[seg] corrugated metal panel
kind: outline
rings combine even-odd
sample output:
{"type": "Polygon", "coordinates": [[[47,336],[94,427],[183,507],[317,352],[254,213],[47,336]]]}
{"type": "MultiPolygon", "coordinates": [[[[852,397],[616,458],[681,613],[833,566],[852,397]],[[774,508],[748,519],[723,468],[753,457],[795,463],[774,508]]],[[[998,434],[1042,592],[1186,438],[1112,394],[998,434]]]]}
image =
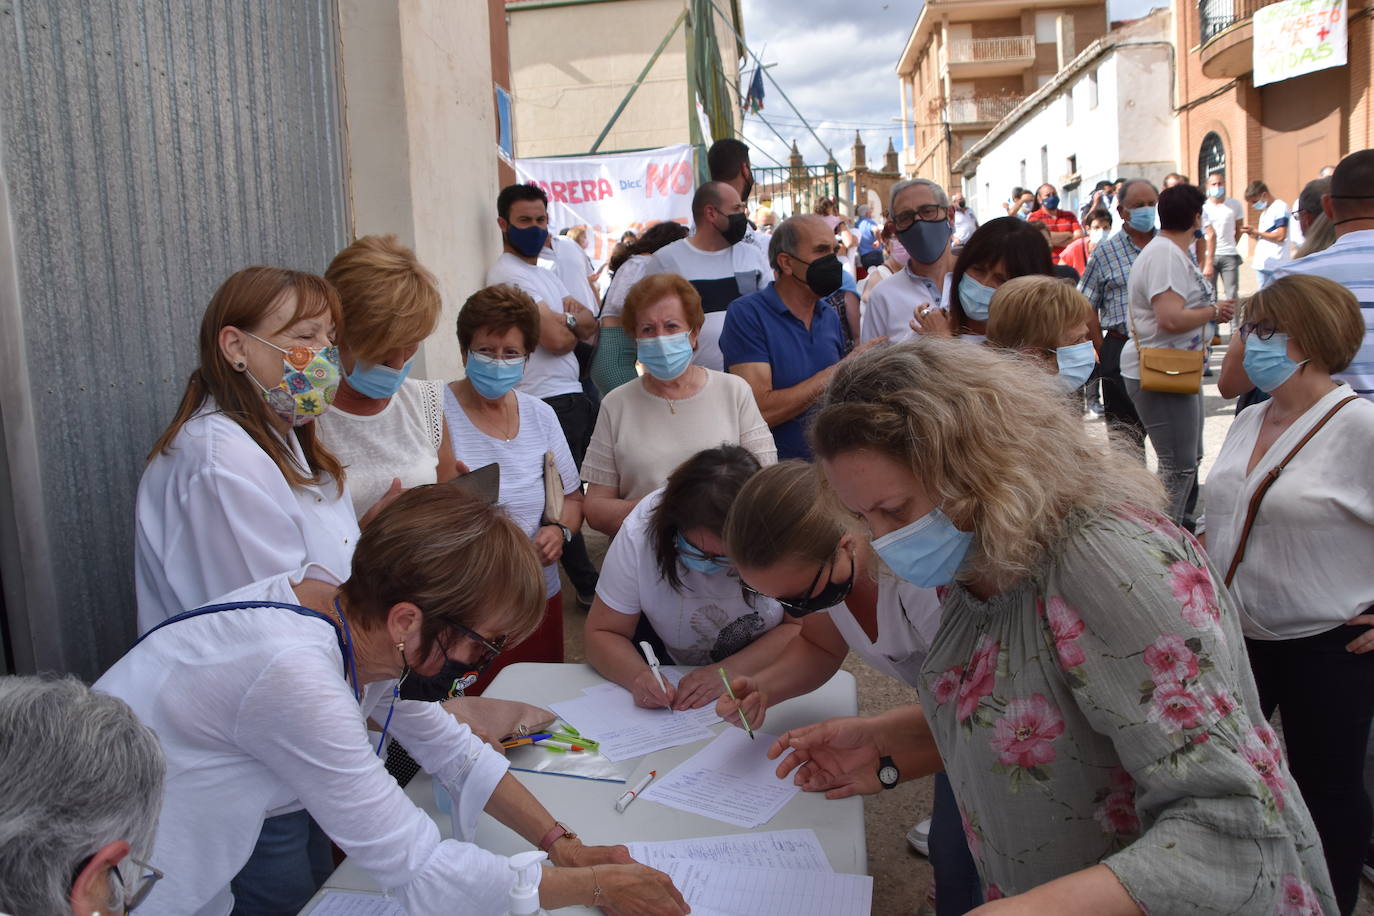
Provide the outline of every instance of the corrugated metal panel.
{"type": "Polygon", "coordinates": [[[202,312],[217,284],[237,268],[264,262],[320,272],[346,239],[346,217],[335,59],[335,12],[332,0],[141,2],[134,0],[0,0],[0,136],[15,244],[15,259],[41,480],[11,480],[12,488],[41,487],[52,571],[22,569],[24,576],[51,575],[55,580],[56,608],[8,608],[9,617],[26,612],[35,629],[56,628],[58,659],[41,650],[34,663],[94,675],[122,652],[134,634],[131,506],[146,453],[171,416],[196,359],[195,335],[202,312]]]}

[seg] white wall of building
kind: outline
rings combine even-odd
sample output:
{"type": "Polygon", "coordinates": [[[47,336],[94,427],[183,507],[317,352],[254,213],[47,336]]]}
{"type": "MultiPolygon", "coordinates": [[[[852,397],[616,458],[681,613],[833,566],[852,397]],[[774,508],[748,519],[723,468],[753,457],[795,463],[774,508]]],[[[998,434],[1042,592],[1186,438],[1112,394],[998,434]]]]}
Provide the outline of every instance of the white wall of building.
{"type": "Polygon", "coordinates": [[[965,194],[981,221],[1005,215],[1002,205],[1015,185],[1033,189],[1047,181],[1060,189],[1061,208],[1077,210],[1079,203],[1088,199],[1097,180],[1141,176],[1158,182],[1177,165],[1177,136],[1172,109],[1173,82],[1169,47],[1153,43],[1166,41],[1167,17],[1158,22],[1143,22],[1110,39],[1123,43],[1090,61],[1054,92],[1035,102],[1010,129],[980,151],[974,169],[965,171],[965,194]],[[1079,177],[1077,187],[1065,186],[1075,174],[1079,177]]]}

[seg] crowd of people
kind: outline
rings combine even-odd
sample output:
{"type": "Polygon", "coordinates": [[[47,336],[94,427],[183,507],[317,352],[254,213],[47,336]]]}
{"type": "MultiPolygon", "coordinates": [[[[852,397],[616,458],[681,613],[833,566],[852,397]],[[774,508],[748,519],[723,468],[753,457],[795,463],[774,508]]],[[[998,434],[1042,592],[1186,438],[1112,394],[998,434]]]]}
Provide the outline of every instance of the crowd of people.
{"type": "Polygon", "coordinates": [[[1361,457],[1374,442],[1374,150],[1352,153],[1288,208],[1260,181],[1243,189],[1250,219],[1216,172],[1199,189],[1182,176],[1102,182],[1079,212],[1063,209],[1055,186],[1014,190],[1004,215],[980,224],[959,196],[924,178],[897,182],[882,214],[821,200],[813,212],[751,225],[749,147],[722,139],[692,202],[692,230],[667,222],[625,239],[604,268],[593,271],[576,232],[551,234],[546,195],[529,184],[503,188],[494,204],[503,252],[457,314],[460,380],[412,379],[413,359],[442,314],[436,279],[394,235],[358,238],[319,275],[255,266],[231,275],[207,304],[196,343],[199,359],[174,418],[152,447],[134,507],[139,641],[90,688],[72,679],[0,678],[0,910],[18,916],[80,916],[122,910],[218,916],[299,911],[344,852],[411,913],[505,913],[513,878],[505,860],[472,841],[483,811],[547,854],[539,902],[662,916],[690,911],[672,880],[615,846],[588,846],[509,774],[498,743],[524,726],[526,707],[481,696],[493,676],[512,661],[564,661],[563,566],[582,614],[587,662],[645,707],[714,708],[729,724],[762,726],[772,705],[823,685],[850,654],[918,692],[919,703],[789,730],[768,750],[780,778],[836,799],[936,775],[931,819],[880,827],[929,851],[939,914],[984,913],[1352,913],[1373,823],[1363,772],[1374,702],[1374,582],[1358,571],[1374,539],[1374,473],[1361,457]],[[1217,381],[1243,404],[1207,481],[1200,480],[1201,383],[1219,324],[1235,328],[1217,381]],[[449,840],[402,789],[416,768],[429,772],[451,797],[456,835],[449,840]],[[1240,298],[1241,238],[1252,237],[1260,290],[1240,298]],[[636,646],[644,639],[664,662],[693,669],[675,685],[661,681],[636,646]],[[1108,436],[1080,421],[1098,383],[1108,436]],[[599,571],[586,551],[584,525],[611,539],[599,571]]]}

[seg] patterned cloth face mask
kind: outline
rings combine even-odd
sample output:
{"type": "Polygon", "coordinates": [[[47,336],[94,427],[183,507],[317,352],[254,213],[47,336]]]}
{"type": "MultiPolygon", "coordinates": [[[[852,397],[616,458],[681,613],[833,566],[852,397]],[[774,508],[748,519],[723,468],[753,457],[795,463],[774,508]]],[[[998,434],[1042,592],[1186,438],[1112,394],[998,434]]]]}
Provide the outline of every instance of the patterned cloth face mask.
{"type": "Polygon", "coordinates": [[[283,354],[283,378],[278,384],[270,388],[262,385],[250,371],[245,372],[258,386],[268,407],[283,420],[298,428],[311,422],[326,412],[333,403],[339,383],[340,367],[338,348],[332,345],[318,348],[300,346],[283,348],[245,330],[247,335],[283,354]]]}

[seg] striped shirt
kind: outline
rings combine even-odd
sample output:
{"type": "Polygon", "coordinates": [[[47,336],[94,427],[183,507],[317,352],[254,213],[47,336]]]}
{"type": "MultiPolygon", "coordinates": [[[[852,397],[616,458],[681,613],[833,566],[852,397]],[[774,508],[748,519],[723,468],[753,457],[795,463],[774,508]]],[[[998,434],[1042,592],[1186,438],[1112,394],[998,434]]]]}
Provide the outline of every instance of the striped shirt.
{"type": "Polygon", "coordinates": [[[1364,342],[1348,369],[1333,376],[1336,380],[1348,383],[1356,394],[1374,401],[1374,229],[1344,233],[1327,249],[1275,267],[1269,282],[1285,276],[1304,275],[1322,276],[1342,284],[1352,292],[1359,302],[1366,327],[1364,342]]]}
{"type": "Polygon", "coordinates": [[[1099,313],[1100,324],[1104,330],[1114,330],[1125,333],[1129,297],[1128,283],[1132,265],[1142,249],[1135,244],[1123,228],[1101,244],[1092,252],[1077,288],[1087,297],[1099,313]]]}

